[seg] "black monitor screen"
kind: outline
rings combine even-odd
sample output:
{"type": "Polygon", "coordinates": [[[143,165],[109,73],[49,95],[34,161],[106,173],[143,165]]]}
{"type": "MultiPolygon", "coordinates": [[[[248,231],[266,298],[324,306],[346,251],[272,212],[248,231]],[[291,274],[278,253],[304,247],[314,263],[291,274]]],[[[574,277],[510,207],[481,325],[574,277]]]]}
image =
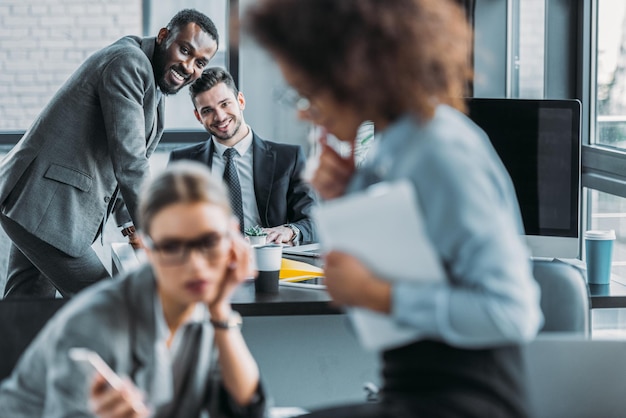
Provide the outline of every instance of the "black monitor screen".
{"type": "Polygon", "coordinates": [[[578,237],[579,214],[580,156],[580,102],[576,100],[548,100],[492,99],[473,98],[468,100],[469,117],[486,132],[512,179],[520,205],[526,235],[537,235],[567,237],[578,237]]]}

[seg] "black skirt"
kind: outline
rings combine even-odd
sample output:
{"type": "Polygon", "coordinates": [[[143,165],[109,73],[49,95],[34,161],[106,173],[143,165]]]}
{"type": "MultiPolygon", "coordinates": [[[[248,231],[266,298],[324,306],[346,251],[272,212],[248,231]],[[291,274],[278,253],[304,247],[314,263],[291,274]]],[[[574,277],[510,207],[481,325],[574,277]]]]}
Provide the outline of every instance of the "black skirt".
{"type": "Polygon", "coordinates": [[[475,350],[455,348],[443,343],[431,341],[421,341],[400,348],[387,351],[382,354],[382,371],[383,385],[379,401],[325,409],[313,412],[310,417],[323,418],[347,417],[356,418],[404,418],[433,417],[454,418],[530,417],[527,399],[526,383],[521,350],[518,346],[475,350]]]}

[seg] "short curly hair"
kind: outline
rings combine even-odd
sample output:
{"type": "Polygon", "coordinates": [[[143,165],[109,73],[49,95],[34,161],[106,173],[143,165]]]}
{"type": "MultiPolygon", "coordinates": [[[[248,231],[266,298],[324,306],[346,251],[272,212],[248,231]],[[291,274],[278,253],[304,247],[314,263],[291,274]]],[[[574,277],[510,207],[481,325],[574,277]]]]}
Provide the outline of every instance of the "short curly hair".
{"type": "Polygon", "coordinates": [[[171,32],[176,32],[185,27],[190,23],[195,23],[215,41],[218,46],[219,44],[219,37],[217,29],[213,21],[206,15],[194,9],[183,9],[173,16],[166,28],[171,32]]]}
{"type": "Polygon", "coordinates": [[[445,103],[465,111],[464,94],[471,77],[470,52],[472,34],[462,9],[449,0],[261,0],[248,9],[243,24],[244,29],[271,53],[300,71],[310,84],[311,91],[326,89],[339,101],[357,109],[366,117],[376,116],[391,121],[408,112],[427,119],[433,116],[436,104],[445,103]]]}

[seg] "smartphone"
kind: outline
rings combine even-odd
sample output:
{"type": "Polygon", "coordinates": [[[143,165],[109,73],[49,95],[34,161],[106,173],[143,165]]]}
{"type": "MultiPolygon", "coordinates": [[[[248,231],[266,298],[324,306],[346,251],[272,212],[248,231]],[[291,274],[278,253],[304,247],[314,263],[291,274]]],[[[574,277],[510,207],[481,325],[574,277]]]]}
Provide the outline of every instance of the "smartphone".
{"type": "Polygon", "coordinates": [[[98,372],[113,389],[120,390],[123,386],[123,381],[104,361],[95,351],[85,348],[79,347],[69,348],[68,354],[70,358],[75,361],[81,363],[86,364],[94,370],[98,372]]]}

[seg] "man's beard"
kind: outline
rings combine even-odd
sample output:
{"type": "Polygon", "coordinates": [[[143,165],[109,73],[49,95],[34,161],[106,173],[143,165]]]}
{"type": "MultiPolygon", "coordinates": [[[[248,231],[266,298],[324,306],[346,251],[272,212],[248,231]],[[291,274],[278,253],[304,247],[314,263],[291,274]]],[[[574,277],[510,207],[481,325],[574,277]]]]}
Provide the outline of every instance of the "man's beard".
{"type": "MultiPolygon", "coordinates": [[[[154,71],[157,84],[164,95],[171,95],[175,94],[191,82],[188,78],[180,87],[171,85],[165,80],[166,73],[170,71],[170,68],[165,68],[166,49],[167,40],[165,40],[160,44],[156,45],[154,56],[154,71]]],[[[183,76],[184,71],[177,69],[177,70],[183,76]]]]}
{"type": "Polygon", "coordinates": [[[241,129],[242,123],[240,118],[238,118],[236,122],[235,126],[232,132],[232,134],[220,132],[218,131],[210,130],[210,133],[217,139],[221,141],[227,141],[233,138],[239,131],[241,129]]]}

